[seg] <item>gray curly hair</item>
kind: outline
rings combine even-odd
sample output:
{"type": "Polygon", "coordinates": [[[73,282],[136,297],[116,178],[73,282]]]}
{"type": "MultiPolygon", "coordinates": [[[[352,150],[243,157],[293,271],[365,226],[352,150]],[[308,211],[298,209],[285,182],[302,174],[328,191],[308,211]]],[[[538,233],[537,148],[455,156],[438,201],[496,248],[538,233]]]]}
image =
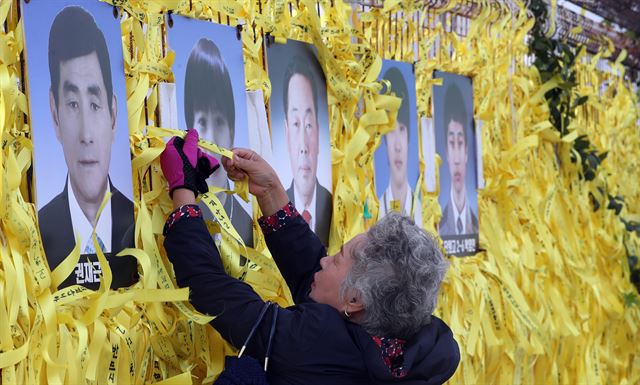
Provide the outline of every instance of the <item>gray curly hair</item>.
{"type": "Polygon", "coordinates": [[[341,293],[345,299],[347,293],[355,289],[360,295],[365,310],[360,324],[371,335],[400,338],[409,338],[430,322],[432,313],[436,306],[439,289],[449,264],[442,252],[435,237],[419,227],[410,219],[397,213],[389,213],[367,231],[364,246],[354,250],[352,254],[353,265],[341,287],[341,293]]]}

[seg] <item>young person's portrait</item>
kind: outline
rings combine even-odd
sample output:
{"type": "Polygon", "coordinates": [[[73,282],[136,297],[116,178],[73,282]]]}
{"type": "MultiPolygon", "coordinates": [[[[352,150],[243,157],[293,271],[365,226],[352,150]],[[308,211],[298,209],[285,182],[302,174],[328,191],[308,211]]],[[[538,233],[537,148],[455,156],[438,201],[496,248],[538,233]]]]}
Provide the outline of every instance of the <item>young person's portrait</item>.
{"type": "Polygon", "coordinates": [[[272,93],[270,102],[273,151],[275,163],[274,167],[287,191],[289,198],[312,229],[326,246],[328,244],[332,213],[331,174],[331,165],[329,147],[329,129],[327,115],[327,99],[325,78],[312,46],[298,41],[288,40],[286,45],[276,44],[270,45],[267,51],[268,70],[272,85],[272,93]],[[283,156],[274,156],[282,152],[283,156]]]}
{"type": "Polygon", "coordinates": [[[379,204],[379,220],[391,211],[396,211],[411,217],[417,225],[422,226],[422,212],[420,198],[413,192],[419,191],[419,186],[416,186],[419,175],[419,166],[417,136],[417,120],[415,88],[415,78],[412,72],[411,64],[401,62],[384,60],[379,80],[385,80],[387,85],[391,86],[391,93],[402,100],[397,115],[393,130],[383,136],[380,146],[374,153],[376,190],[379,204]]]}
{"type": "MultiPolygon", "coordinates": [[[[181,129],[195,128],[202,139],[228,149],[235,147],[249,148],[247,126],[247,109],[241,41],[236,38],[236,28],[178,16],[174,16],[173,26],[168,31],[170,47],[176,54],[173,70],[176,81],[178,112],[181,116],[181,129]]],[[[250,205],[237,197],[220,192],[216,195],[221,202],[233,225],[247,246],[253,247],[253,223],[250,205]]],[[[208,185],[227,189],[234,189],[222,167],[206,180],[208,185]]],[[[212,213],[201,204],[206,219],[213,219],[212,213]]],[[[211,154],[219,160],[219,154],[211,154]]]]}
{"type": "Polygon", "coordinates": [[[434,115],[436,130],[436,149],[443,161],[440,168],[440,188],[439,203],[443,209],[439,227],[439,232],[449,253],[456,255],[467,255],[475,253],[477,248],[478,230],[478,218],[475,140],[473,126],[472,89],[470,79],[463,76],[437,72],[436,77],[443,77],[443,85],[434,87],[434,115]]]}
{"type": "Polygon", "coordinates": [[[34,161],[39,228],[45,253],[51,270],[55,269],[72,251],[79,241],[80,258],[71,274],[58,284],[60,288],[75,284],[98,289],[103,269],[95,256],[98,248],[106,255],[113,275],[112,288],[131,285],[137,278],[137,265],[134,257],[114,257],[119,251],[134,245],[134,215],[123,61],[120,34],[119,20],[113,17],[112,8],[106,4],[62,1],[25,4],[25,28],[29,89],[34,147],[34,161]],[[99,209],[107,193],[109,197],[100,215],[99,209]]]}

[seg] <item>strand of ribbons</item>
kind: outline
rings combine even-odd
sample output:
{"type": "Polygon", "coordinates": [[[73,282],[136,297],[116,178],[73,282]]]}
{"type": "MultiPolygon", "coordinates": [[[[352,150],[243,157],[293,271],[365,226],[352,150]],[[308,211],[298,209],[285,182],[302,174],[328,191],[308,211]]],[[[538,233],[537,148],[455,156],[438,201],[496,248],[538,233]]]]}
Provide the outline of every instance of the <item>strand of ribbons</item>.
{"type": "MultiPolygon", "coordinates": [[[[450,324],[461,347],[462,361],[451,383],[637,383],[640,379],[640,354],[633,340],[640,317],[638,306],[625,306],[621,298],[631,290],[625,253],[639,253],[640,239],[627,231],[611,210],[592,211],[590,196],[604,185],[611,194],[626,197],[622,217],[632,219],[640,212],[640,186],[629,181],[640,180],[640,158],[632,151],[640,146],[638,99],[622,76],[621,58],[607,73],[596,70],[597,60],[613,52],[607,46],[592,58],[576,61],[580,93],[590,97],[562,139],[550,124],[544,93],[558,84],[556,79],[542,85],[535,69],[526,65],[525,37],[532,24],[519,0],[514,2],[515,12],[483,3],[464,38],[452,33],[450,12],[465,2],[452,1],[440,9],[414,9],[399,1],[386,1],[383,8],[364,9],[332,1],[282,1],[112,0],[107,2],[123,9],[122,28],[136,212],[136,248],[124,251],[138,258],[141,281],[127,290],[107,291],[110,270],[103,265],[104,283],[96,292],[76,286],[59,291],[51,290],[78,257],[77,249],[52,273],[44,260],[27,182],[32,145],[23,114],[29,114],[26,99],[16,80],[21,78],[22,30],[14,2],[0,3],[0,21],[7,21],[8,31],[0,33],[0,132],[2,136],[0,199],[0,366],[3,383],[211,383],[233,349],[206,323],[211,319],[194,311],[187,302],[187,290],[175,288],[171,267],[161,245],[163,223],[171,207],[158,161],[166,137],[180,133],[158,127],[154,120],[158,99],[157,83],[172,81],[173,52],[162,50],[162,27],[166,11],[209,20],[248,23],[242,35],[247,90],[261,89],[267,103],[272,89],[262,62],[262,33],[270,32],[279,43],[290,37],[314,43],[326,75],[329,99],[334,208],[329,251],[333,252],[345,241],[368,228],[377,218],[378,206],[373,178],[373,154],[383,135],[392,129],[400,102],[392,93],[380,94],[381,84],[376,81],[383,58],[415,62],[418,114],[430,117],[431,89],[439,85],[430,74],[437,69],[473,77],[475,117],[483,122],[482,155],[486,185],[479,195],[481,253],[469,258],[454,259],[441,292],[437,314],[450,324]],[[579,162],[571,162],[571,142],[582,133],[609,155],[597,180],[587,183],[578,179],[579,162]]],[[[257,229],[255,249],[245,247],[213,192],[202,197],[218,221],[208,223],[211,233],[220,233],[220,249],[227,273],[250,283],[262,297],[286,306],[292,301],[257,229]],[[240,267],[240,254],[252,261],[240,267]]],[[[424,228],[434,231],[441,215],[436,192],[427,192],[419,180],[424,228]]],[[[201,147],[224,155],[227,151],[204,141],[201,147]]],[[[233,193],[246,194],[246,185],[236,183],[233,193]]],[[[421,173],[430,160],[420,156],[421,173]]]]}

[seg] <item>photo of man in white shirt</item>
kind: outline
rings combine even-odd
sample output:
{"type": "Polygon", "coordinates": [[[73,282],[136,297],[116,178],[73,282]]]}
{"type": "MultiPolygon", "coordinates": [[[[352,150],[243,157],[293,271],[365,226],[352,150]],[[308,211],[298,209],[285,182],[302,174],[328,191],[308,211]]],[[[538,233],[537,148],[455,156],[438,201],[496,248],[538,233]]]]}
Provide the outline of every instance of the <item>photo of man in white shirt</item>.
{"type": "MultiPolygon", "coordinates": [[[[59,289],[77,283],[93,290],[99,287],[104,271],[96,256],[99,249],[105,255],[112,271],[111,288],[129,286],[137,280],[137,261],[131,256],[115,257],[122,249],[134,246],[134,209],[132,201],[115,186],[110,175],[113,146],[116,138],[118,113],[127,113],[118,109],[118,99],[112,78],[110,53],[103,33],[92,14],[84,7],[73,5],[62,8],[65,4],[42,3],[29,10],[52,15],[53,20],[48,31],[48,44],[45,52],[31,50],[28,60],[32,71],[40,70],[41,64],[48,63],[49,82],[47,88],[50,124],[46,125],[39,114],[34,119],[34,137],[43,139],[45,130],[53,130],[56,140],[35,146],[35,162],[41,172],[35,173],[39,201],[45,203],[38,211],[39,228],[46,257],[51,271],[55,270],[77,245],[80,257],[72,272],[59,284],[59,289]],[[63,156],[66,167],[64,181],[56,180],[54,186],[64,185],[49,202],[43,199],[45,190],[53,187],[42,182],[48,173],[63,174],[46,166],[56,160],[63,156]],[[109,197],[100,215],[99,209],[108,193],[109,197]],[[46,57],[45,63],[37,57],[46,57]],[[57,10],[49,9],[58,6],[57,10]]],[[[26,18],[27,48],[34,39],[40,38],[31,26],[35,23],[39,29],[42,23],[35,14],[30,14],[33,18],[26,18]]],[[[125,177],[131,183],[130,157],[126,142],[125,177]]],[[[124,84],[124,73],[120,73],[121,84],[124,84]]],[[[32,82],[32,90],[39,85],[32,82]]],[[[116,27],[118,21],[111,17],[116,27]]],[[[32,97],[41,93],[31,92],[32,97]]]]}

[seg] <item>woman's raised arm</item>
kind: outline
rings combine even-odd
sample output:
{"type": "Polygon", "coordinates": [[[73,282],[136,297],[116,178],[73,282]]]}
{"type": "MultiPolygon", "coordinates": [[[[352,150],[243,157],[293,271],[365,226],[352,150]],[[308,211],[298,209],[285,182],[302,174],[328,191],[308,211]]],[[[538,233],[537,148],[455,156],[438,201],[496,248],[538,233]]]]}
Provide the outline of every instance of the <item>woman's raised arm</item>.
{"type": "Polygon", "coordinates": [[[238,181],[248,178],[249,190],[256,197],[261,210],[264,216],[259,220],[270,251],[291,291],[296,302],[308,302],[307,296],[313,275],[320,267],[319,260],[326,255],[326,251],[320,240],[298,213],[290,202],[285,190],[273,168],[257,154],[251,150],[235,148],[233,159],[223,158],[222,163],[230,179],[238,181]]]}

